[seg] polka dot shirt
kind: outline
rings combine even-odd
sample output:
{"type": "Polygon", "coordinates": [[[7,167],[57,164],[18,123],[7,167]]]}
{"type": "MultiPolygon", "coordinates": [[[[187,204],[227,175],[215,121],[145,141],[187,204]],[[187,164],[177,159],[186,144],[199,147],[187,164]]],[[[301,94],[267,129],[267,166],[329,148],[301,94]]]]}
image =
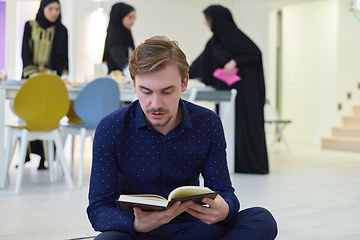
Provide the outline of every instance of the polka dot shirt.
{"type": "Polygon", "coordinates": [[[234,193],[229,176],[226,157],[226,143],[222,124],[219,116],[212,111],[180,99],[180,105],[183,110],[183,117],[182,122],[166,135],[159,132],[148,124],[138,101],[132,103],[114,112],[102,119],[97,128],[94,139],[93,148],[93,158],[89,194],[89,204],[87,211],[90,222],[96,231],[104,231],[115,230],[127,233],[134,234],[131,225],[134,218],[133,213],[121,211],[115,202],[121,194],[132,194],[149,193],[161,195],[165,197],[176,187],[187,185],[199,185],[199,175],[202,174],[204,181],[204,185],[213,190],[218,191],[229,205],[230,209],[228,219],[235,215],[239,209],[239,203],[234,193]]]}

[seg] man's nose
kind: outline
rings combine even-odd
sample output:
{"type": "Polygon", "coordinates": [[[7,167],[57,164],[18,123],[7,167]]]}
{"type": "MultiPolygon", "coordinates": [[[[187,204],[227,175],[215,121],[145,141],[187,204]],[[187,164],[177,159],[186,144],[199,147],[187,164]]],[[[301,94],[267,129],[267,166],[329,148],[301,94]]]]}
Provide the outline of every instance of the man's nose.
{"type": "Polygon", "coordinates": [[[152,99],[151,106],[154,109],[158,109],[162,107],[162,97],[158,94],[154,94],[152,99]]]}

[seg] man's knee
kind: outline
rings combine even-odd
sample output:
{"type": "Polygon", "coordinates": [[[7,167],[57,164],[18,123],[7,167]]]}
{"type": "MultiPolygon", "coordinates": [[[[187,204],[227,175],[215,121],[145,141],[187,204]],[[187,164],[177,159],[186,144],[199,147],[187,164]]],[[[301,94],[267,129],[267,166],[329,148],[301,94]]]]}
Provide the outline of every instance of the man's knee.
{"type": "Polygon", "coordinates": [[[257,228],[262,235],[267,236],[273,236],[273,240],[276,237],[277,233],[277,225],[276,221],[273,216],[267,209],[260,207],[255,207],[247,209],[246,209],[240,212],[241,214],[241,212],[246,215],[247,215],[248,221],[251,221],[253,226],[257,228]]]}

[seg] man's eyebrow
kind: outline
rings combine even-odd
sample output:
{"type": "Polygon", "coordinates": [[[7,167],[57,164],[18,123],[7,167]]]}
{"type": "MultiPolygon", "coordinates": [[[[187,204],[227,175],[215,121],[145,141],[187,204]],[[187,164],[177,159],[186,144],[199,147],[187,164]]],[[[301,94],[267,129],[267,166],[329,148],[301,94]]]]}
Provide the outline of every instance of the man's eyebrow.
{"type": "Polygon", "coordinates": [[[144,90],[151,91],[150,89],[143,86],[139,86],[139,88],[144,90]]]}
{"type": "MultiPolygon", "coordinates": [[[[139,86],[139,88],[144,90],[151,91],[152,91],[152,90],[144,86],[139,86]]],[[[170,86],[162,89],[160,90],[165,91],[173,88],[176,86],[171,86],[173,85],[170,86]]]]}
{"type": "Polygon", "coordinates": [[[162,91],[174,88],[176,86],[169,86],[169,87],[162,89],[162,91]]]}

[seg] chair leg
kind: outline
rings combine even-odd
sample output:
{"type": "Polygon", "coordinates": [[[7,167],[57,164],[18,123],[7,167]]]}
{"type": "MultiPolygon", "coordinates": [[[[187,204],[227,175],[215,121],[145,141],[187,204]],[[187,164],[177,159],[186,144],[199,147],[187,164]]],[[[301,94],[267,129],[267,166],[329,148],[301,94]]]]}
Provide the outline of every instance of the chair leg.
{"type": "Polygon", "coordinates": [[[54,138],[55,145],[57,149],[57,153],[59,157],[59,162],[61,163],[63,171],[64,174],[67,182],[70,189],[73,189],[73,182],[69,171],[67,166],[62,143],[59,131],[57,130],[53,130],[55,131],[54,138]]]}
{"type": "Polygon", "coordinates": [[[276,133],[276,135],[270,144],[271,147],[276,141],[283,140],[286,147],[288,153],[291,153],[290,148],[287,141],[285,137],[282,133],[285,127],[286,127],[286,123],[280,123],[276,124],[277,135],[276,133]]]}
{"type": "Polygon", "coordinates": [[[12,158],[12,154],[10,159],[10,153],[12,149],[12,142],[13,134],[13,130],[14,129],[10,128],[8,129],[7,144],[7,145],[4,158],[4,173],[3,171],[4,181],[6,183],[8,183],[9,177],[8,172],[10,164],[12,158]]]}
{"type": "Polygon", "coordinates": [[[74,153],[75,139],[75,135],[73,134],[71,134],[72,138],[71,139],[71,161],[70,172],[72,176],[74,173],[74,153]]]}
{"type": "Polygon", "coordinates": [[[28,131],[25,129],[23,130],[22,131],[20,145],[20,154],[18,166],[18,170],[15,187],[15,192],[18,193],[21,185],[22,179],[23,170],[24,162],[26,156],[27,144],[28,142],[27,137],[28,131]]]}
{"type": "Polygon", "coordinates": [[[290,148],[286,139],[284,135],[283,136],[283,131],[286,126],[286,123],[283,123],[279,128],[279,139],[282,139],[286,147],[288,153],[292,152],[290,150],[290,148]]]}
{"type": "Polygon", "coordinates": [[[44,140],[42,141],[44,152],[44,157],[46,162],[47,160],[49,164],[49,156],[50,158],[49,154],[51,154],[47,151],[49,151],[49,148],[45,146],[48,146],[49,142],[50,141],[44,140]]]}
{"type": "Polygon", "coordinates": [[[78,186],[81,187],[82,185],[83,172],[84,158],[84,148],[86,136],[86,130],[85,128],[81,128],[80,131],[81,140],[80,157],[79,164],[78,181],[78,186]]]}
{"type": "Polygon", "coordinates": [[[16,138],[18,137],[14,138],[13,138],[12,142],[12,146],[11,151],[9,165],[14,155],[16,148],[17,142],[20,141],[20,138],[16,138]]]}
{"type": "Polygon", "coordinates": [[[47,148],[48,150],[48,156],[47,156],[49,167],[50,182],[53,182],[54,180],[54,149],[53,141],[46,141],[48,146],[47,148]]]}
{"type": "MultiPolygon", "coordinates": [[[[61,128],[60,130],[60,134],[63,145],[63,149],[65,149],[66,142],[69,134],[71,134],[67,132],[66,128],[61,128]]],[[[55,177],[57,180],[58,169],[59,165],[57,162],[56,166],[56,170],[55,177]]],[[[70,164],[70,173],[72,176],[72,167],[70,164]]]]}

